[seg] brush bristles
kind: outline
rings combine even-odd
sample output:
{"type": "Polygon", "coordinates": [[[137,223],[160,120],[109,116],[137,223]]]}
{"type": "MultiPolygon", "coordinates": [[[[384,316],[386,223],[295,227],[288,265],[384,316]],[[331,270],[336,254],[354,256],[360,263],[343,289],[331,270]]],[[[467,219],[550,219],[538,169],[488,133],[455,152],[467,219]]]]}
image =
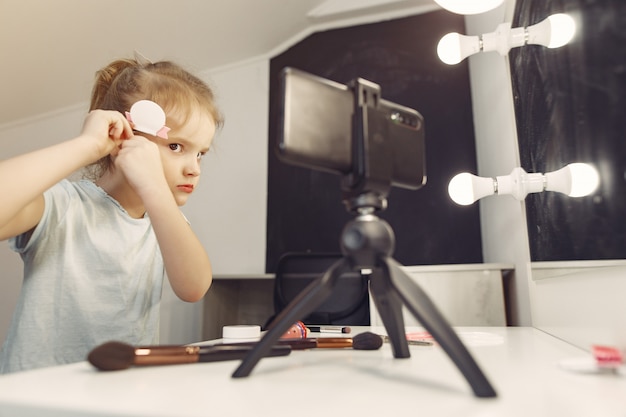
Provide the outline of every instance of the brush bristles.
{"type": "Polygon", "coordinates": [[[375,350],[379,349],[382,345],[383,341],[382,337],[378,335],[371,332],[363,332],[353,337],[353,343],[352,347],[356,350],[375,350]]]}
{"type": "Polygon", "coordinates": [[[101,370],[107,371],[120,370],[126,369],[133,365],[135,356],[135,349],[134,347],[124,343],[112,341],[103,344],[93,349],[88,355],[87,360],[95,367],[101,370]]]}

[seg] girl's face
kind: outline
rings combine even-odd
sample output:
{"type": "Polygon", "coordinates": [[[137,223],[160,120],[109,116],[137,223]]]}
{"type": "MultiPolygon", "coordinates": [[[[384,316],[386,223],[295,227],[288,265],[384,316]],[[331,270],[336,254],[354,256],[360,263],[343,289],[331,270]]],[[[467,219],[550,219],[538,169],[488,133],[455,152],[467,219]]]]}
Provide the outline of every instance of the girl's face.
{"type": "Polygon", "coordinates": [[[164,173],[170,189],[178,206],[183,206],[198,184],[201,171],[201,159],[209,149],[216,131],[216,127],[212,118],[206,112],[194,111],[186,123],[172,128],[168,133],[168,140],[152,136],[152,140],[159,146],[164,173]]]}

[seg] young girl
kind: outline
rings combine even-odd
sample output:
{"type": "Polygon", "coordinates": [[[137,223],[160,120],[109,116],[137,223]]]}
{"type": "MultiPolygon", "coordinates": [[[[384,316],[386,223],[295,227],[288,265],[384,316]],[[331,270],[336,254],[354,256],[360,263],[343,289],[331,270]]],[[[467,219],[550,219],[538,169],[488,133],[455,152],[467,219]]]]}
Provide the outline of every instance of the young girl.
{"type": "Polygon", "coordinates": [[[24,260],[24,279],[20,296],[0,359],[0,372],[4,373],[84,360],[91,349],[107,340],[118,340],[137,345],[158,344],[159,306],[163,279],[166,275],[174,291],[183,301],[200,301],[211,284],[212,274],[208,256],[179,209],[185,203],[198,184],[201,158],[208,151],[216,131],[223,123],[212,92],[205,83],[171,62],[144,63],[137,60],[117,60],[98,72],[88,113],[80,136],[57,145],[0,162],[0,240],[10,239],[10,245],[24,260]],[[148,99],[164,109],[169,133],[156,135],[143,133],[126,115],[135,102],[148,99]],[[88,165],[94,180],[68,181],[65,177],[88,165]]]}

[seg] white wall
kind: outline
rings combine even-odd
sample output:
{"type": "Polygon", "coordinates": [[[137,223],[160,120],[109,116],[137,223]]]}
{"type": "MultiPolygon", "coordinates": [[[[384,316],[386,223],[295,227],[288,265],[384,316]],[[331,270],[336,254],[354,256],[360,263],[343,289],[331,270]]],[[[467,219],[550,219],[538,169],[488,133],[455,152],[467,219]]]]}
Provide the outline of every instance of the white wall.
{"type": "Polygon", "coordinates": [[[626,304],[623,300],[626,293],[626,260],[601,260],[591,261],[536,262],[532,264],[532,279],[530,286],[533,325],[545,331],[584,349],[589,349],[593,344],[615,346],[626,349],[626,304]]]}
{"type": "Polygon", "coordinates": [[[194,196],[193,205],[185,206],[185,213],[211,257],[214,274],[239,273],[263,273],[265,269],[267,178],[267,169],[269,102],[269,60],[263,57],[207,72],[206,78],[215,85],[220,106],[226,118],[224,129],[214,141],[214,147],[203,162],[201,184],[194,196]]]}

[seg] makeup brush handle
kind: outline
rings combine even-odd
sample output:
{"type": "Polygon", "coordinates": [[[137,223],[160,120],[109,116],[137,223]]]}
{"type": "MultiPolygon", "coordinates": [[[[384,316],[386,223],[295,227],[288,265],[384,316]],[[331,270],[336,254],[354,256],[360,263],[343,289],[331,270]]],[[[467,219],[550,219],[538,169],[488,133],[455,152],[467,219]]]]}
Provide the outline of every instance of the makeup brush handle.
{"type": "Polygon", "coordinates": [[[175,364],[194,363],[198,361],[198,356],[199,348],[191,346],[170,346],[165,345],[161,346],[148,346],[136,347],[134,352],[135,354],[133,364],[137,366],[145,366],[158,365],[175,364]]]}
{"type": "MultiPolygon", "coordinates": [[[[252,346],[240,345],[241,346],[229,345],[217,345],[208,347],[186,346],[162,346],[140,347],[136,348],[133,364],[137,366],[163,365],[192,363],[203,362],[212,362],[243,359],[252,348],[252,346]]],[[[276,346],[269,352],[268,357],[279,356],[287,356],[291,351],[290,346],[276,346]]]]}
{"type": "MultiPolygon", "coordinates": [[[[208,362],[223,361],[243,359],[253,348],[253,346],[218,345],[213,346],[204,347],[199,350],[198,362],[208,362]]],[[[284,356],[289,355],[291,351],[291,347],[287,345],[275,345],[270,351],[266,357],[284,356]]]]}
{"type": "Polygon", "coordinates": [[[322,337],[317,339],[317,348],[350,348],[353,346],[353,342],[352,338],[328,338],[322,337]]]}
{"type": "MultiPolygon", "coordinates": [[[[316,339],[309,338],[307,339],[282,339],[276,342],[276,345],[281,346],[289,346],[293,350],[300,350],[316,348],[317,344],[316,339]]],[[[259,342],[235,342],[233,343],[225,343],[218,345],[208,345],[211,346],[243,346],[252,347],[256,346],[259,342]]]]}

